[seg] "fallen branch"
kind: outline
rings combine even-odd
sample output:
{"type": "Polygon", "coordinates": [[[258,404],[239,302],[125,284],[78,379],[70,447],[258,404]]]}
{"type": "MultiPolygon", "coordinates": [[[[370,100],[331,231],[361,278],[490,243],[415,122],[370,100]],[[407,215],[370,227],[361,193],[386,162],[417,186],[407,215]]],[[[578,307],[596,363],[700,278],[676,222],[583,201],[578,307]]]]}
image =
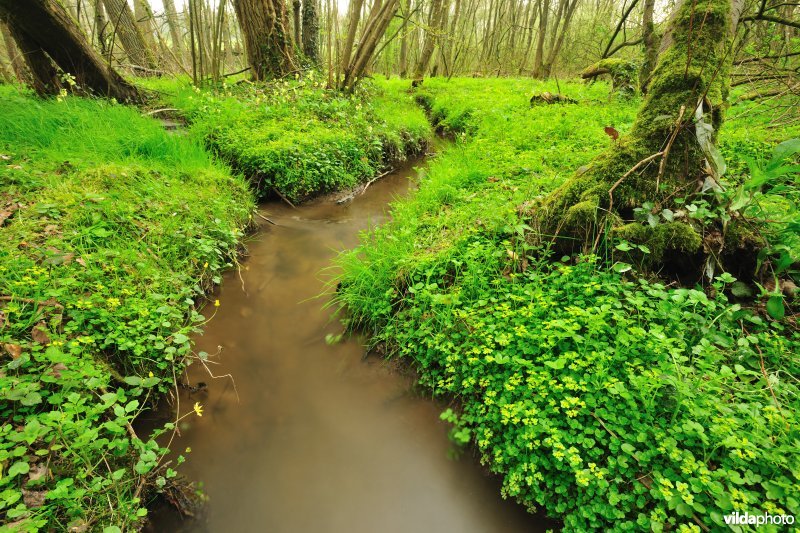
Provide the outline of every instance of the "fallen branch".
{"type": "Polygon", "coordinates": [[[379,179],[395,171],[393,170],[395,169],[390,169],[377,176],[368,182],[360,192],[359,195],[365,194],[364,193],[370,185],[379,179]]]}
{"type": "Polygon", "coordinates": [[[13,296],[8,296],[0,295],[0,301],[19,301],[24,303],[28,303],[42,306],[51,307],[55,307],[60,309],[64,309],[64,306],[54,301],[41,301],[33,299],[13,296]]]}
{"type": "Polygon", "coordinates": [[[156,109],[143,114],[143,116],[151,116],[159,113],[166,112],[175,112],[179,111],[178,109],[174,108],[159,108],[161,109],[156,109]]]}
{"type": "Polygon", "coordinates": [[[278,224],[273,221],[265,216],[258,212],[256,212],[256,215],[269,223],[273,225],[278,226],[278,224]]]}
{"type": "Polygon", "coordinates": [[[272,186],[272,190],[284,201],[291,207],[294,209],[297,207],[284,195],[276,188],[272,186]]]}

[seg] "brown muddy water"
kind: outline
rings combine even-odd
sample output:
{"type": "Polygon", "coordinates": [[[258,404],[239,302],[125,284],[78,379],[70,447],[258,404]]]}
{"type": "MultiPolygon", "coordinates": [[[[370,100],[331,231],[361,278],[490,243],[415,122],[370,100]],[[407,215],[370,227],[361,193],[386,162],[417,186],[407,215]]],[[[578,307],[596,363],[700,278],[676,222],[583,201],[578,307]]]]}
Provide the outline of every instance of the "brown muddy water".
{"type": "Polygon", "coordinates": [[[209,499],[202,516],[187,520],[164,508],[153,511],[150,531],[383,533],[388,532],[540,532],[550,525],[511,501],[501,499],[498,479],[487,476],[471,452],[453,460],[446,425],[438,419],[443,406],[416,389],[413,378],[377,356],[365,358],[365,349],[356,338],[329,346],[325,335],[341,333],[342,327],[323,306],[331,294],[323,295],[330,273],[325,271],[336,252],[356,246],[359,232],[388,218],[388,202],[409,190],[416,173],[411,165],[376,182],[347,205],[323,200],[294,209],[281,203],[262,204],[260,212],[278,225],[259,220],[260,230],[248,246],[250,254],[240,271],[227,274],[218,297],[221,305],[197,342],[196,350],[212,353],[210,369],[216,377],[229,374],[234,378],[211,378],[201,364],[189,367],[188,383],[206,382],[207,388],[198,392],[182,391],[179,410],[186,413],[196,401],[203,405],[203,417],[188,416],[172,446],[174,450],[192,449],[187,462],[178,469],[190,479],[201,483],[209,499]]]}

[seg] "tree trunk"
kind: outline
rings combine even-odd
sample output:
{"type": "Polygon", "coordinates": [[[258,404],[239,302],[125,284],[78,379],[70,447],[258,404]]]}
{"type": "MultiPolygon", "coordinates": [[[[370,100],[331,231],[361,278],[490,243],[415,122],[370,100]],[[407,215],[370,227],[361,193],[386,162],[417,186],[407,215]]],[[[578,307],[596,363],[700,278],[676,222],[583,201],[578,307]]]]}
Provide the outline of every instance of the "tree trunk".
{"type": "Polygon", "coordinates": [[[301,0],[293,0],[292,4],[293,10],[293,27],[294,43],[297,48],[301,49],[302,38],[301,33],[301,0]]]}
{"type": "Polygon", "coordinates": [[[155,37],[155,31],[153,23],[154,17],[150,6],[147,0],[134,0],[134,9],[135,21],[138,28],[143,37],[146,46],[151,52],[157,49],[157,45],[155,37]]]}
{"type": "Polygon", "coordinates": [[[347,66],[343,71],[344,76],[340,86],[341,90],[351,90],[362,77],[367,67],[373,59],[377,45],[384,35],[399,6],[399,0],[387,0],[383,2],[376,0],[373,4],[359,43],[347,66]]]}
{"type": "Polygon", "coordinates": [[[364,1],[365,0],[352,0],[349,7],[348,26],[348,31],[345,43],[342,50],[341,59],[341,69],[343,72],[349,67],[359,23],[361,15],[361,11],[364,1]]]}
{"type": "Polygon", "coordinates": [[[253,79],[257,81],[284,76],[296,69],[295,60],[291,43],[291,38],[288,32],[288,19],[285,6],[282,0],[234,0],[234,6],[244,37],[253,79]]]}
{"type": "Polygon", "coordinates": [[[426,32],[422,51],[414,72],[414,79],[413,83],[417,85],[421,84],[428,67],[442,29],[444,14],[448,7],[446,0],[432,0],[430,13],[428,20],[428,27],[426,32]]]}
{"type": "Polygon", "coordinates": [[[537,79],[542,77],[544,69],[544,44],[547,31],[550,6],[550,0],[538,0],[538,6],[540,15],[539,20],[539,26],[538,30],[536,51],[534,61],[534,68],[532,74],[533,77],[537,79]]]}
{"type": "Polygon", "coordinates": [[[105,57],[109,54],[109,47],[108,30],[109,24],[106,15],[102,0],[95,0],[94,7],[94,23],[95,27],[94,31],[96,40],[101,54],[105,57]]]}
{"type": "Polygon", "coordinates": [[[27,68],[24,58],[17,46],[6,24],[0,21],[0,32],[2,36],[11,65],[17,80],[23,83],[30,83],[32,80],[27,68]]]}
{"type": "Polygon", "coordinates": [[[143,36],[136,24],[134,16],[126,0],[103,0],[110,22],[115,29],[113,33],[114,37],[110,46],[113,47],[117,36],[130,61],[136,66],[154,70],[158,67],[155,57],[146,44],[143,36]]]}
{"type": "Polygon", "coordinates": [[[173,47],[174,47],[177,57],[184,61],[185,57],[185,49],[183,41],[183,33],[179,23],[178,15],[175,5],[174,0],[163,0],[164,7],[173,47]]]}
{"type": "MultiPolygon", "coordinates": [[[[554,44],[551,39],[551,48],[549,52],[548,58],[544,66],[544,77],[549,78],[552,72],[553,66],[560,50],[563,44],[564,39],[570,26],[571,21],[579,0],[572,0],[571,4],[569,0],[563,0],[564,4],[563,11],[563,23],[554,44]]],[[[558,23],[553,27],[554,33],[558,28],[558,23]]]]}
{"type": "Polygon", "coordinates": [[[411,4],[410,0],[403,0],[403,20],[400,31],[400,40],[401,38],[399,56],[399,74],[402,79],[406,78],[408,73],[408,32],[407,28],[410,15],[410,10],[411,4]]]}
{"type": "MultiPolygon", "coordinates": [[[[698,230],[684,219],[652,226],[632,221],[632,210],[650,201],[658,210],[670,208],[680,209],[671,202],[677,195],[685,197],[717,177],[716,136],[722,124],[727,100],[733,56],[731,52],[735,29],[744,0],[685,0],[677,6],[669,23],[648,92],[630,132],[611,149],[594,160],[588,170],[578,173],[540,202],[534,202],[530,207],[532,222],[540,235],[559,235],[558,246],[571,247],[567,242],[581,242],[588,247],[600,238],[594,236],[611,226],[618,237],[650,247],[649,261],[658,263],[669,257],[695,255],[701,251],[703,242],[698,230]]],[[[742,244],[726,243],[728,254],[742,244]]]]}
{"type": "Polygon", "coordinates": [[[644,58],[639,75],[640,89],[642,93],[646,93],[648,84],[654,67],[656,63],[658,54],[658,46],[653,19],[653,15],[655,4],[655,0],[644,0],[643,19],[643,34],[644,58]]]}
{"type": "Polygon", "coordinates": [[[305,0],[303,3],[302,20],[303,29],[302,34],[302,46],[304,55],[316,66],[319,62],[319,18],[317,0],[305,0]]]}
{"type": "Polygon", "coordinates": [[[112,97],[122,101],[141,101],[141,94],[103,61],[90,45],[72,17],[56,0],[28,0],[22,4],[15,0],[0,0],[0,17],[7,22],[13,36],[24,53],[29,66],[34,76],[35,87],[40,94],[52,94],[60,88],[53,62],[75,78],[76,87],[83,91],[112,97]]]}

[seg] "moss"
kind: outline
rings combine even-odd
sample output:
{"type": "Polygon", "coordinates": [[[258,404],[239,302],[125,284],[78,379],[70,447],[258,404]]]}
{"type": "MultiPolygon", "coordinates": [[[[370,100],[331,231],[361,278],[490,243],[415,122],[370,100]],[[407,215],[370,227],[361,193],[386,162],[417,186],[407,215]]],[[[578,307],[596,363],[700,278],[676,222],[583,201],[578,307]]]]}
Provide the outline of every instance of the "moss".
{"type": "Polygon", "coordinates": [[[619,58],[607,58],[601,60],[585,69],[581,75],[584,78],[592,78],[607,74],[612,78],[612,92],[620,92],[630,94],[635,93],[638,82],[638,73],[640,66],[638,62],[619,58]]]}
{"type": "Polygon", "coordinates": [[[679,252],[685,254],[694,254],[702,248],[702,238],[691,225],[683,222],[671,222],[654,226],[644,225],[636,221],[613,229],[616,237],[640,245],[645,245],[651,251],[647,256],[639,258],[648,267],[663,261],[668,252],[679,252]]]}

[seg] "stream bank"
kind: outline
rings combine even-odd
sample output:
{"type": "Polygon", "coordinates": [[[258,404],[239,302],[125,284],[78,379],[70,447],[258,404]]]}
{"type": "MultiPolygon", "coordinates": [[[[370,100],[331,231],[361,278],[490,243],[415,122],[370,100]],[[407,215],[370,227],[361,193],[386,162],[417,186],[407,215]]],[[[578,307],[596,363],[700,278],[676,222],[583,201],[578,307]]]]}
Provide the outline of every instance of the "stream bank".
{"type": "Polygon", "coordinates": [[[535,531],[544,529],[538,518],[499,494],[499,480],[488,478],[471,455],[453,461],[446,426],[438,417],[443,407],[414,390],[414,379],[398,371],[393,363],[366,356],[357,338],[330,345],[325,339],[342,333],[341,325],[321,306],[330,299],[330,272],[325,270],[337,251],[355,246],[359,232],[387,219],[388,202],[410,190],[417,160],[378,181],[346,204],[318,200],[294,209],[282,203],[262,204],[260,212],[277,225],[259,219],[260,229],[249,244],[250,253],[240,272],[228,272],[218,296],[221,306],[206,308],[215,315],[196,342],[196,351],[210,353],[208,366],[216,379],[200,364],[190,366],[187,377],[196,392],[181,390],[180,409],[185,413],[197,402],[203,405],[203,417],[189,417],[173,445],[177,449],[192,448],[190,460],[179,469],[184,476],[202,483],[209,500],[201,517],[184,521],[173,511],[162,509],[151,513],[151,531],[535,531]],[[208,385],[197,390],[199,381],[208,385]]]}

